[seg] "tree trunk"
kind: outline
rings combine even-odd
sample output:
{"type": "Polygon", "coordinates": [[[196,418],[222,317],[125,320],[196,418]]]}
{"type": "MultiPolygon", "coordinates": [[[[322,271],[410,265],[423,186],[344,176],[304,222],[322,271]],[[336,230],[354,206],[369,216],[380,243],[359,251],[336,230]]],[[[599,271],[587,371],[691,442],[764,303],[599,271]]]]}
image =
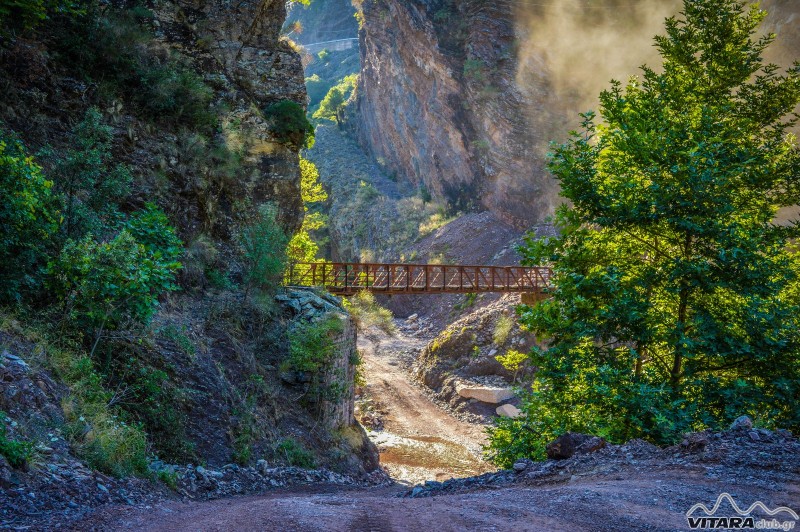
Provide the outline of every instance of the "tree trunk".
{"type": "MultiPolygon", "coordinates": [[[[688,309],[688,301],[690,289],[687,281],[683,281],[679,293],[678,315],[677,319],[676,328],[678,336],[675,348],[673,364],[670,374],[670,385],[676,390],[680,383],[685,349],[684,342],[688,309]]],[[[685,238],[683,254],[684,260],[688,260],[691,256],[692,237],[689,233],[685,238]]]]}

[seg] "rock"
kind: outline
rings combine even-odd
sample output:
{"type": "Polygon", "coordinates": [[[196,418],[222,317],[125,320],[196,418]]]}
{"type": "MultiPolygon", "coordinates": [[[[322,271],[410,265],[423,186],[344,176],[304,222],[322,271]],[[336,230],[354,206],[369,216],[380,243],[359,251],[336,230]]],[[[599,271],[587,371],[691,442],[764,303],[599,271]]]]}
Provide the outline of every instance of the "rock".
{"type": "Polygon", "coordinates": [[[761,438],[758,433],[759,432],[753,431],[749,431],[748,434],[749,438],[754,441],[759,441],[762,439],[761,438]]]}
{"type": "Polygon", "coordinates": [[[514,405],[506,404],[501,406],[497,407],[496,412],[499,416],[503,417],[516,418],[522,415],[522,411],[514,405]]]}
{"type": "Polygon", "coordinates": [[[410,315],[406,320],[407,322],[412,323],[417,321],[419,317],[417,313],[410,315]]]}
{"type": "Polygon", "coordinates": [[[519,472],[521,472],[528,468],[528,462],[522,460],[514,463],[512,467],[514,471],[519,472]]]}
{"type": "Polygon", "coordinates": [[[744,415],[737,418],[732,424],[730,428],[732,430],[750,430],[753,426],[753,422],[748,416],[744,415]]]}
{"type": "Polygon", "coordinates": [[[424,488],[420,486],[415,486],[412,491],[411,493],[411,497],[417,497],[421,495],[424,491],[424,488]]]}
{"type": "Polygon", "coordinates": [[[457,388],[457,393],[462,397],[470,399],[474,398],[480,401],[493,404],[498,404],[508,400],[514,397],[514,391],[508,388],[495,388],[483,387],[463,386],[457,388]]]}
{"type": "Polygon", "coordinates": [[[690,452],[699,452],[705,449],[709,441],[707,433],[692,433],[685,435],[685,439],[681,442],[681,446],[690,452]]]}
{"type": "Polygon", "coordinates": [[[588,454],[604,448],[608,443],[602,438],[579,433],[567,432],[546,446],[546,451],[548,458],[557,460],[566,459],[576,455],[588,454]]]}

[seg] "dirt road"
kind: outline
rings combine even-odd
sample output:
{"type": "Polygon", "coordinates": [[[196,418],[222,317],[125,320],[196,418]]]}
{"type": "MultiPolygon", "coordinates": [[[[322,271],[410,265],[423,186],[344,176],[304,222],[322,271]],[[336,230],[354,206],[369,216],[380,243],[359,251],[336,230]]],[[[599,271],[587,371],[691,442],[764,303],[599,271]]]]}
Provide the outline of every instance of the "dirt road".
{"type": "MultiPolygon", "coordinates": [[[[687,530],[686,512],[699,501],[710,507],[721,492],[730,492],[740,505],[747,506],[759,499],[771,508],[785,505],[800,511],[800,487],[794,482],[764,483],[765,478],[711,479],[703,467],[649,467],[619,468],[615,472],[578,474],[548,481],[542,485],[525,485],[458,493],[426,498],[397,498],[397,491],[390,488],[346,491],[329,489],[326,493],[289,492],[200,503],[172,503],[142,510],[127,508],[109,509],[106,518],[96,516],[76,530],[139,530],[149,532],[305,531],[318,532],[341,531],[367,532],[444,531],[664,531],[687,530]]],[[[730,508],[723,508],[721,514],[731,514],[730,508]]],[[[781,520],[792,519],[787,515],[780,515],[781,520]]]]}
{"type": "Polygon", "coordinates": [[[369,431],[369,435],[379,448],[381,463],[398,483],[416,484],[429,480],[443,481],[450,478],[471,476],[494,470],[493,466],[480,459],[481,447],[485,440],[485,434],[482,426],[467,423],[454,418],[438,406],[411,381],[406,368],[417,351],[424,346],[425,341],[400,334],[391,336],[376,332],[359,337],[359,348],[364,360],[364,371],[367,384],[363,393],[367,399],[358,405],[362,409],[366,407],[378,415],[383,425],[382,431],[369,431]]]}
{"type": "MultiPolygon", "coordinates": [[[[622,446],[609,446],[593,454],[537,464],[529,463],[521,473],[503,472],[478,479],[452,481],[422,490],[415,499],[407,497],[409,489],[401,485],[370,489],[320,485],[291,488],[259,496],[200,502],[163,502],[150,507],[108,507],[78,523],[74,530],[138,530],[151,532],[216,531],[404,532],[409,531],[671,531],[688,529],[686,514],[697,502],[712,508],[720,493],[729,492],[743,509],[760,500],[769,508],[786,506],[800,513],[800,441],[786,432],[746,431],[694,435],[684,444],[663,450],[636,440],[622,446]]],[[[381,446],[381,461],[402,484],[481,473],[490,467],[476,456],[483,438],[482,428],[456,420],[438,407],[410,382],[404,367],[422,342],[411,337],[374,335],[361,341],[366,367],[368,407],[379,414],[385,428],[370,435],[381,446]]],[[[718,516],[735,515],[730,507],[723,506],[718,516]]],[[[775,517],[788,522],[793,518],[784,513],[775,517]]]]}

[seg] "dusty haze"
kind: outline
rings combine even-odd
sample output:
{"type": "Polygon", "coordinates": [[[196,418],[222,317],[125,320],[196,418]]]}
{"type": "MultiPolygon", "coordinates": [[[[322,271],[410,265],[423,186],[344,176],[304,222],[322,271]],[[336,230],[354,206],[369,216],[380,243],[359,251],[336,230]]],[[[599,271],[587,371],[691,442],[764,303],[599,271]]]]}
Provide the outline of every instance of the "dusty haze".
{"type": "Polygon", "coordinates": [[[611,79],[625,81],[632,75],[637,74],[641,65],[646,64],[653,66],[659,63],[658,53],[654,46],[653,36],[664,33],[664,19],[680,12],[682,2],[678,0],[626,0],[564,1],[546,3],[521,0],[517,8],[518,31],[520,36],[519,63],[517,82],[522,87],[541,77],[544,69],[556,109],[564,111],[575,119],[576,112],[597,108],[599,91],[608,87],[611,79]]]}

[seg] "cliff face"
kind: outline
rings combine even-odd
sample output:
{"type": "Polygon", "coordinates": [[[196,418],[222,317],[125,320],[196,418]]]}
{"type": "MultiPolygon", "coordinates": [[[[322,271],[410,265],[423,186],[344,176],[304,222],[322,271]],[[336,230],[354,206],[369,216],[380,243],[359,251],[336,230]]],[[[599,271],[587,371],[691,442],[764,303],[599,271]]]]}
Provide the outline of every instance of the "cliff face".
{"type": "MultiPolygon", "coordinates": [[[[679,0],[628,2],[606,0],[601,9],[585,10],[575,5],[555,2],[545,5],[483,0],[381,0],[362,3],[363,28],[360,34],[362,69],[353,124],[362,145],[395,172],[459,208],[477,207],[489,210],[507,222],[524,229],[550,215],[558,202],[558,187],[544,168],[550,140],[563,140],[568,130],[577,126],[578,113],[597,107],[597,95],[612,78],[624,80],[638,72],[639,65],[659,62],[651,37],[663,32],[663,19],[680,11],[679,0]]],[[[778,39],[766,57],[786,67],[798,56],[800,10],[795,1],[771,0],[762,4],[771,13],[763,29],[778,33],[778,39]]]]}
{"type": "Polygon", "coordinates": [[[362,143],[393,170],[407,177],[415,184],[423,184],[435,195],[448,200],[457,208],[482,207],[493,211],[506,221],[520,226],[542,218],[553,210],[556,193],[556,185],[543,171],[543,140],[534,128],[529,127],[527,109],[530,103],[547,90],[546,81],[521,88],[516,82],[516,35],[512,2],[438,2],[412,1],[365,2],[362,7],[364,26],[361,35],[362,71],[357,100],[357,132],[362,143]]]}
{"type": "Polygon", "coordinates": [[[235,203],[237,198],[248,197],[254,205],[268,201],[278,205],[280,222],[291,233],[300,227],[303,214],[299,185],[298,147],[279,142],[270,131],[269,121],[258,111],[281,100],[291,100],[305,107],[306,94],[300,57],[288,44],[280,39],[280,32],[286,16],[286,3],[280,0],[252,0],[233,4],[218,0],[183,0],[174,2],[161,3],[155,13],[157,22],[156,33],[170,46],[191,57],[206,79],[214,83],[218,98],[232,109],[224,121],[241,125],[236,139],[228,138],[229,144],[235,144],[246,153],[244,162],[252,169],[218,205],[223,208],[235,203]]]}
{"type": "MultiPolygon", "coordinates": [[[[185,245],[175,293],[162,295],[159,309],[148,323],[136,323],[100,342],[110,354],[105,362],[87,359],[102,386],[143,394],[117,408],[142,424],[150,451],[164,460],[222,465],[234,460],[247,465],[262,459],[281,464],[289,460],[279,445],[316,452],[316,463],[353,472],[363,468],[357,452],[335,438],[338,429],[353,431],[351,442],[363,436],[353,424],[354,328],[337,304],[311,293],[283,293],[276,301],[248,294],[236,284],[243,272],[236,238],[238,229],[249,224],[258,205],[269,201],[277,207],[279,223],[290,233],[302,224],[303,208],[300,191],[299,142],[283,133],[290,119],[270,107],[279,102],[302,115],[306,94],[300,56],[279,36],[286,14],[284,0],[227,2],[223,0],[185,0],[145,3],[150,9],[121,0],[105,3],[79,17],[56,16],[35,28],[10,37],[0,30],[0,140],[19,136],[58,191],[69,177],[57,162],[73,153],[90,158],[75,127],[92,114],[107,133],[108,166],[124,168],[131,180],[118,195],[120,218],[152,201],[166,213],[185,245]],[[331,314],[342,317],[343,330],[331,336],[337,351],[324,384],[343,390],[337,400],[322,398],[299,406],[296,398],[307,395],[308,379],[285,378],[278,369],[289,357],[290,331],[331,314]],[[157,385],[141,386],[140,375],[158,375],[157,385]]],[[[43,371],[55,371],[52,360],[32,360],[41,340],[4,314],[0,312],[0,345],[10,338],[20,343],[20,357],[43,371]]],[[[84,356],[85,344],[75,339],[70,356],[84,356]]],[[[53,415],[62,421],[68,416],[53,398],[53,415]]],[[[43,321],[59,313],[55,304],[42,310],[43,321]]],[[[20,437],[36,439],[25,423],[20,423],[20,437]]],[[[374,450],[365,445],[364,458],[374,468],[374,450]]],[[[9,467],[0,460],[0,486],[9,467]]],[[[83,387],[55,374],[66,386],[83,387]]],[[[111,236],[118,230],[109,223],[106,232],[111,236]]],[[[101,165],[89,160],[92,172],[101,165]]]]}

